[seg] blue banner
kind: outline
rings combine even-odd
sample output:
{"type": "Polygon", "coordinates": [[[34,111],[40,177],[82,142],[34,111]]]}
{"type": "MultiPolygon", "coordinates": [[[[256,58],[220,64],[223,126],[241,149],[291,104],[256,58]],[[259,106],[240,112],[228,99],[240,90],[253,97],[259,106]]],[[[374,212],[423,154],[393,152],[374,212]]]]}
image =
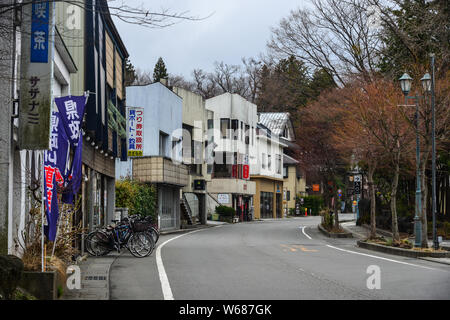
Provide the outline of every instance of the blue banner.
{"type": "Polygon", "coordinates": [[[47,221],[47,225],[44,230],[47,237],[50,241],[54,241],[56,236],[58,217],[59,219],[59,212],[57,196],[58,188],[64,187],[64,177],[67,171],[67,167],[66,167],[69,149],[69,142],[64,129],[59,112],[52,112],[51,123],[51,133],[50,150],[46,150],[44,153],[44,175],[45,181],[44,185],[45,201],[45,210],[47,221]]]}
{"type": "Polygon", "coordinates": [[[30,61],[38,63],[48,63],[49,29],[50,13],[49,6],[49,2],[41,2],[33,1],[32,7],[31,28],[31,44],[30,61]]]}
{"type": "Polygon", "coordinates": [[[73,156],[72,165],[68,173],[67,179],[65,176],[65,191],[63,194],[63,203],[73,204],[74,197],[78,192],[81,184],[82,174],[82,145],[83,141],[81,131],[81,126],[84,115],[86,102],[86,96],[66,96],[68,97],[55,98],[55,102],[58,108],[63,126],[64,124],[65,131],[73,151],[73,156]]]}

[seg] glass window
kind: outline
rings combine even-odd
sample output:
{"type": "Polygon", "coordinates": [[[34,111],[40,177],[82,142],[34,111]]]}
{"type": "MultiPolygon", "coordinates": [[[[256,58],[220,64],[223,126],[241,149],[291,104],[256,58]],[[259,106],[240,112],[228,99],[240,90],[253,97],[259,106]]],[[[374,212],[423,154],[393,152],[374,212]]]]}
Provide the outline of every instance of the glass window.
{"type": "Polygon", "coordinates": [[[262,153],[262,168],[265,169],[266,167],[266,162],[265,157],[266,159],[266,154],[264,153],[262,153]]]}
{"type": "Polygon", "coordinates": [[[245,144],[249,145],[250,143],[250,136],[251,132],[250,131],[250,127],[249,125],[245,125],[245,144]]]}
{"type": "Polygon", "coordinates": [[[281,166],[282,168],[281,163],[281,155],[277,154],[279,155],[276,155],[276,162],[277,174],[281,174],[281,169],[282,171],[281,166]]]}
{"type": "Polygon", "coordinates": [[[271,156],[272,155],[268,154],[268,170],[271,170],[271,156]]]}
{"type": "Polygon", "coordinates": [[[260,214],[261,218],[273,218],[273,193],[267,192],[260,192],[260,214]]]}
{"type": "Polygon", "coordinates": [[[231,121],[231,128],[232,130],[233,140],[238,140],[239,134],[239,121],[235,119],[234,119],[232,120],[231,121]]]}
{"type": "Polygon", "coordinates": [[[283,178],[288,178],[288,168],[287,166],[283,166],[283,178]]]}
{"type": "Polygon", "coordinates": [[[222,139],[226,139],[229,138],[230,120],[225,118],[220,120],[220,127],[222,139]]]}

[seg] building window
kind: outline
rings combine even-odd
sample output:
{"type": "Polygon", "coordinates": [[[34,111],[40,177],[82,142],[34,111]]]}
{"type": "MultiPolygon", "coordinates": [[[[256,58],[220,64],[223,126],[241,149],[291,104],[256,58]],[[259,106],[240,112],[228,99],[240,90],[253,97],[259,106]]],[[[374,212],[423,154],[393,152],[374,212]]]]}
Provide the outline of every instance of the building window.
{"type": "Polygon", "coordinates": [[[230,120],[231,119],[224,118],[220,120],[220,127],[222,139],[226,139],[229,138],[230,120]]]}
{"type": "Polygon", "coordinates": [[[266,159],[265,161],[266,157],[266,154],[264,153],[262,153],[262,168],[265,169],[266,167],[266,159]]]}
{"type": "Polygon", "coordinates": [[[232,120],[231,121],[231,128],[232,130],[233,140],[238,140],[239,134],[239,121],[235,119],[234,119],[232,120]]]}
{"type": "Polygon", "coordinates": [[[249,125],[245,125],[245,144],[248,145],[250,144],[250,136],[251,132],[250,131],[250,127],[249,125]]]}
{"type": "Polygon", "coordinates": [[[281,155],[277,154],[276,157],[276,162],[277,174],[281,174],[281,169],[282,171],[281,166],[282,168],[281,159],[281,155]]]}
{"type": "Polygon", "coordinates": [[[283,177],[284,179],[288,178],[288,168],[287,166],[283,166],[283,177]]]}
{"type": "Polygon", "coordinates": [[[290,201],[290,192],[288,189],[287,194],[287,201],[290,201]]]}
{"type": "Polygon", "coordinates": [[[160,132],[159,139],[159,155],[164,157],[165,155],[166,157],[166,147],[167,143],[168,135],[163,132],[160,132]]]}
{"type": "Polygon", "coordinates": [[[271,156],[272,155],[268,154],[268,170],[271,170],[271,156]]]}
{"type": "Polygon", "coordinates": [[[244,125],[242,121],[240,123],[240,140],[243,141],[244,141],[244,125]]]}

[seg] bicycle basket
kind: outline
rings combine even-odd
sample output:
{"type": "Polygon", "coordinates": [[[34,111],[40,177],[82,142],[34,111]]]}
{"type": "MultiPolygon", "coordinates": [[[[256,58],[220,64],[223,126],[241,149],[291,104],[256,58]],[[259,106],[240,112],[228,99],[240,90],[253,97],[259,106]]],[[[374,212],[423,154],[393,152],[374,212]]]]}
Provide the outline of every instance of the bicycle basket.
{"type": "Polygon", "coordinates": [[[150,223],[143,221],[135,221],[132,225],[132,231],[135,232],[143,232],[149,229],[151,225],[150,223]]]}

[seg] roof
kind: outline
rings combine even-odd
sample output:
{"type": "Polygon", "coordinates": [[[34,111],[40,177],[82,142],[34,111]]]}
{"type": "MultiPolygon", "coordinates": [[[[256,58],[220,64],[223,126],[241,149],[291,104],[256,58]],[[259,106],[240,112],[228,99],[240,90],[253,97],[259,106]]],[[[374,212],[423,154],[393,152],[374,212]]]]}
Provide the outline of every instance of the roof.
{"type": "Polygon", "coordinates": [[[279,136],[282,136],[284,130],[287,124],[293,135],[294,133],[292,129],[292,125],[290,121],[290,114],[287,112],[269,112],[267,113],[259,113],[259,122],[265,126],[269,129],[275,134],[279,136]]]}
{"type": "Polygon", "coordinates": [[[288,165],[291,164],[297,164],[300,162],[291,157],[285,154],[283,154],[283,163],[288,165]]]}

